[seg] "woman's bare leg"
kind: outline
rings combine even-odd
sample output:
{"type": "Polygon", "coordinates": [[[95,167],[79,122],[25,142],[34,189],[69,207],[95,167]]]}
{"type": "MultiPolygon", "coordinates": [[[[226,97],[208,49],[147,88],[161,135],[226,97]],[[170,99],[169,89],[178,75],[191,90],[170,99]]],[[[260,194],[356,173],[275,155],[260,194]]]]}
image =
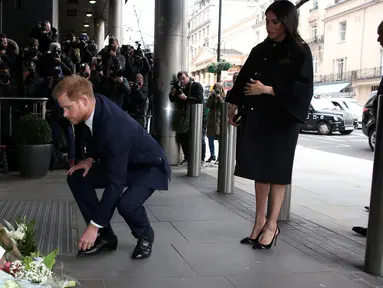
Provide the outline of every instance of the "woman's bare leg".
{"type": "Polygon", "coordinates": [[[270,184],[259,183],[255,183],[255,187],[256,207],[256,217],[254,226],[250,237],[251,239],[255,239],[261,232],[266,222],[266,204],[268,196],[270,189],[270,184]]]}
{"type": "Polygon", "coordinates": [[[272,186],[271,184],[272,201],[270,207],[270,212],[268,216],[268,220],[261,238],[260,237],[259,243],[264,245],[268,245],[272,240],[275,234],[277,227],[277,222],[283,201],[285,192],[285,185],[279,185],[273,184],[272,186]]]}

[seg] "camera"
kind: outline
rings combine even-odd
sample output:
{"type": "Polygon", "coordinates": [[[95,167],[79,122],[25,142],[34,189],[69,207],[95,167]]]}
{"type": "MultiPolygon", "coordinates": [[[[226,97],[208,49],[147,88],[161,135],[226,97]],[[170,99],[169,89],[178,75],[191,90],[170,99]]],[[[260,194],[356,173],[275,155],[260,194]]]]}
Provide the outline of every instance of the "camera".
{"type": "Polygon", "coordinates": [[[119,77],[123,76],[123,72],[119,63],[117,59],[115,58],[113,58],[113,62],[110,67],[110,78],[119,77]]]}
{"type": "Polygon", "coordinates": [[[0,70],[0,85],[4,85],[2,86],[9,85],[10,83],[11,77],[8,71],[9,70],[0,70]]]}
{"type": "Polygon", "coordinates": [[[55,66],[53,70],[53,78],[55,83],[59,82],[63,77],[63,74],[61,66],[55,66]]]}
{"type": "Polygon", "coordinates": [[[170,82],[171,88],[176,90],[176,94],[178,94],[178,95],[183,93],[184,89],[184,88],[181,83],[181,80],[180,82],[177,78],[177,80],[174,80],[170,82]]]}
{"type": "Polygon", "coordinates": [[[27,61],[24,61],[24,71],[28,72],[32,72],[31,73],[36,71],[36,66],[35,62],[29,60],[25,60],[27,61]]]}
{"type": "Polygon", "coordinates": [[[80,64],[79,75],[85,78],[89,78],[90,76],[90,74],[87,70],[86,72],[87,65],[86,63],[82,63],[80,64]]]}
{"type": "Polygon", "coordinates": [[[61,51],[60,49],[56,49],[52,51],[47,51],[47,54],[51,55],[53,58],[60,58],[61,56],[61,51]]]}

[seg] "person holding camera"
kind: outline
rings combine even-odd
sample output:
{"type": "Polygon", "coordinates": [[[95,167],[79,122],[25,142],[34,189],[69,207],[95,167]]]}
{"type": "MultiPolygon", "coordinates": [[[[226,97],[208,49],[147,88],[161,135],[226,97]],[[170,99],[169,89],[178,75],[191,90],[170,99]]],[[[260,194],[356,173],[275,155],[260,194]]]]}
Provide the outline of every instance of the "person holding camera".
{"type": "Polygon", "coordinates": [[[199,82],[195,82],[192,78],[191,79],[186,71],[180,71],[177,75],[178,81],[172,82],[173,86],[170,94],[169,95],[169,100],[176,104],[173,116],[172,123],[173,130],[176,132],[176,141],[180,144],[184,154],[184,160],[179,164],[186,164],[188,160],[189,156],[189,140],[191,109],[192,104],[204,104],[204,97],[203,95],[204,91],[202,86],[199,82]]]}
{"type": "Polygon", "coordinates": [[[224,103],[225,93],[223,87],[220,83],[216,83],[213,87],[213,89],[209,96],[206,104],[206,108],[209,109],[207,120],[207,135],[209,142],[210,158],[206,161],[209,163],[217,160],[215,152],[215,145],[214,141],[217,140],[220,134],[220,122],[221,108],[221,104],[224,103]]]}
{"type": "Polygon", "coordinates": [[[140,74],[136,74],[136,81],[132,82],[129,82],[132,91],[130,95],[126,99],[124,106],[125,109],[131,117],[135,119],[141,126],[145,127],[145,109],[147,98],[146,94],[142,90],[144,83],[144,77],[140,74]]]}
{"type": "Polygon", "coordinates": [[[97,91],[96,92],[103,95],[107,97],[121,108],[123,108],[124,101],[131,93],[130,86],[126,78],[123,77],[123,72],[121,68],[119,60],[115,57],[111,58],[108,58],[107,62],[104,65],[103,74],[104,76],[101,83],[100,87],[96,87],[97,91]]]}
{"type": "Polygon", "coordinates": [[[32,38],[38,39],[39,43],[39,50],[42,54],[46,53],[49,49],[51,43],[56,42],[58,37],[56,28],[51,27],[51,23],[49,21],[45,20],[38,23],[36,28],[34,29],[30,35],[31,39],[32,38]]]}

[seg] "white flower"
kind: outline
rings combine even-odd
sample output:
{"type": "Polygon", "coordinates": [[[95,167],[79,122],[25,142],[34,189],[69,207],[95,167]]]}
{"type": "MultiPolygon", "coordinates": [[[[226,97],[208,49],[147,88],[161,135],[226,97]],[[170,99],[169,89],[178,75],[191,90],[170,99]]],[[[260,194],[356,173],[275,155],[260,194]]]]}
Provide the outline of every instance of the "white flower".
{"type": "Polygon", "coordinates": [[[7,280],[4,284],[4,286],[2,287],[7,288],[21,288],[19,284],[13,280],[7,280]]]}
{"type": "Polygon", "coordinates": [[[21,280],[30,281],[28,282],[39,284],[43,284],[49,280],[52,276],[52,272],[46,267],[44,263],[38,261],[34,261],[29,264],[28,270],[26,270],[26,268],[20,261],[16,261],[14,262],[13,262],[10,268],[11,272],[15,277],[16,279],[21,280]]]}

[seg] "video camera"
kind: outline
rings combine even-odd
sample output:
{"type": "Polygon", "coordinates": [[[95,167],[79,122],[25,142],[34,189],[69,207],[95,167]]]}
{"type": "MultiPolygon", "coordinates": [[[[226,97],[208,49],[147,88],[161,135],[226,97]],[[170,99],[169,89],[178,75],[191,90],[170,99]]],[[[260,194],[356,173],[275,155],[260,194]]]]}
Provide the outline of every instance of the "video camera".
{"type": "Polygon", "coordinates": [[[38,22],[37,27],[39,30],[45,33],[47,33],[48,24],[51,24],[47,21],[40,21],[42,22],[38,22]]]}
{"type": "Polygon", "coordinates": [[[81,63],[80,66],[79,71],[79,75],[85,78],[89,78],[90,76],[90,74],[87,70],[86,72],[87,64],[85,63],[81,63]]]}
{"type": "Polygon", "coordinates": [[[29,60],[25,60],[24,63],[24,71],[27,72],[36,72],[36,66],[35,62],[29,60]]]}
{"type": "Polygon", "coordinates": [[[11,80],[11,76],[8,69],[1,58],[0,59],[0,85],[4,86],[9,85],[11,80]]]}
{"type": "Polygon", "coordinates": [[[110,78],[119,77],[123,76],[123,70],[122,70],[119,62],[118,59],[114,58],[113,57],[113,62],[110,67],[110,78]]]}
{"type": "Polygon", "coordinates": [[[180,95],[181,94],[183,93],[184,89],[184,88],[181,83],[182,82],[177,79],[175,79],[170,82],[171,87],[172,91],[174,89],[176,90],[176,94],[180,95]]]}
{"type": "Polygon", "coordinates": [[[144,53],[141,48],[141,43],[139,41],[135,41],[135,42],[137,46],[136,50],[135,51],[135,56],[138,58],[142,58],[144,55],[144,53]]]}

